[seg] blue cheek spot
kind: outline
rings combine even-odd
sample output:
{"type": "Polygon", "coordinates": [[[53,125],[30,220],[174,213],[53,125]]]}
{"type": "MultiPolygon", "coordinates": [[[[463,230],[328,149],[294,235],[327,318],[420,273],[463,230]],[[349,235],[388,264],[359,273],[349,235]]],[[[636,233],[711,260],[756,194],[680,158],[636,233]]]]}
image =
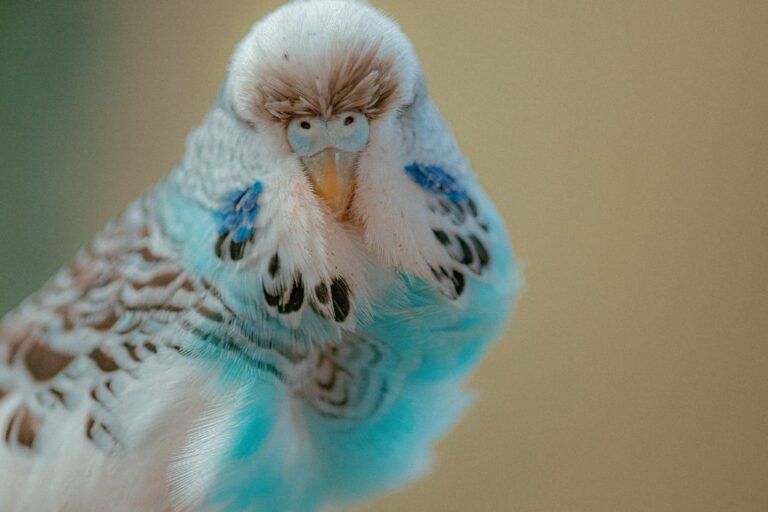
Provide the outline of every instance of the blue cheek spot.
{"type": "Polygon", "coordinates": [[[231,234],[231,241],[235,243],[245,242],[251,238],[254,233],[253,225],[259,212],[259,205],[258,201],[263,189],[262,183],[257,181],[249,188],[232,192],[226,196],[224,208],[216,213],[219,223],[218,234],[220,243],[231,234]]]}
{"type": "Polygon", "coordinates": [[[424,166],[416,162],[405,166],[405,172],[411,179],[424,189],[434,194],[443,196],[454,202],[461,202],[467,200],[468,197],[466,191],[455,178],[439,167],[433,166],[424,166]]]}
{"type": "Polygon", "coordinates": [[[243,242],[249,239],[254,232],[254,229],[251,227],[242,226],[236,231],[232,238],[234,242],[238,243],[243,242]]]}

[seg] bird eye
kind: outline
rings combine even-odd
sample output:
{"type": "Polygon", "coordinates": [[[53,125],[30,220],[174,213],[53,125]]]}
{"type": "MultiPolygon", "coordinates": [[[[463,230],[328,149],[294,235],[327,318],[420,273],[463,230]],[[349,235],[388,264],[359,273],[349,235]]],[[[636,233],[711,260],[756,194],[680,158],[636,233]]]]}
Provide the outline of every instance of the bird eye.
{"type": "Polygon", "coordinates": [[[302,121],[299,126],[303,129],[307,130],[311,128],[311,124],[310,123],[306,121],[302,121]]]}
{"type": "Polygon", "coordinates": [[[352,116],[347,116],[344,121],[344,125],[346,126],[351,125],[354,121],[354,117],[352,116]]]}

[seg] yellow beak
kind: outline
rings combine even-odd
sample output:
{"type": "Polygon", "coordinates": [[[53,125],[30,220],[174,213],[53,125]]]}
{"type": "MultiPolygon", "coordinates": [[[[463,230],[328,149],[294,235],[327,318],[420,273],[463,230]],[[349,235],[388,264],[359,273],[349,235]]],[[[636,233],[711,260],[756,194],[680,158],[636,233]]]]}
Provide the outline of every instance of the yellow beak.
{"type": "Polygon", "coordinates": [[[316,195],[326,204],[337,217],[343,216],[346,212],[353,195],[354,185],[355,154],[342,152],[332,149],[327,149],[314,156],[303,159],[303,163],[311,181],[316,195]]]}

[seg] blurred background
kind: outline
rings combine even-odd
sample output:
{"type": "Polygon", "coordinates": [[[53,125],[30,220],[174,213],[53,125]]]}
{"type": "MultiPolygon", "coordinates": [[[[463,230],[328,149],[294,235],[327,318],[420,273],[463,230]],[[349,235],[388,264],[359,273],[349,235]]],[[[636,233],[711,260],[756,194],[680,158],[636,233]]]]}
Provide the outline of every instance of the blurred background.
{"type": "MultiPolygon", "coordinates": [[[[453,127],[460,144],[503,213],[525,271],[527,285],[508,333],[490,352],[472,381],[480,392],[478,404],[439,448],[439,462],[431,475],[398,494],[382,498],[360,511],[607,511],[768,511],[768,3],[761,1],[524,1],[382,0],[375,3],[400,22],[422,58],[432,96],[453,127]]],[[[72,2],[0,0],[0,314],[36,289],[102,225],[171,168],[181,155],[186,135],[212,104],[231,50],[253,22],[281,3],[275,0],[72,2]]]]}

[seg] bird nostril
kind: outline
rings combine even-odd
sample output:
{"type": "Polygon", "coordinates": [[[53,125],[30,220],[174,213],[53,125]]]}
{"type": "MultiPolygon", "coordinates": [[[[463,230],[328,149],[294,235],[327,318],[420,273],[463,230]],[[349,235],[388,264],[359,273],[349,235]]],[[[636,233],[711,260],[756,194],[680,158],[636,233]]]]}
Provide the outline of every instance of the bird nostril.
{"type": "Polygon", "coordinates": [[[300,127],[303,129],[307,130],[311,128],[311,124],[309,122],[305,121],[304,121],[300,123],[300,127]]]}
{"type": "Polygon", "coordinates": [[[347,116],[344,121],[344,125],[347,126],[353,123],[354,121],[354,117],[352,116],[347,116]]]}

